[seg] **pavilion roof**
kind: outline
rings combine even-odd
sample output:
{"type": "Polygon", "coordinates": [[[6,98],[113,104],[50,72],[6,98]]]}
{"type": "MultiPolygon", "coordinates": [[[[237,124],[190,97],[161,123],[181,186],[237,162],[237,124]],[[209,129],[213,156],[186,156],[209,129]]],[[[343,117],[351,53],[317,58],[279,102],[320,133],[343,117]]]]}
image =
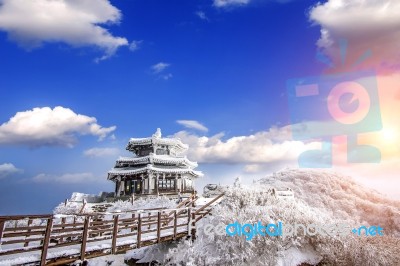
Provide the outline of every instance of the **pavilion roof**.
{"type": "Polygon", "coordinates": [[[148,172],[155,173],[179,174],[190,174],[195,177],[199,177],[204,175],[201,171],[196,171],[192,169],[188,168],[170,167],[160,167],[149,164],[147,165],[142,167],[136,168],[115,168],[111,169],[108,173],[108,179],[112,179],[119,175],[131,175],[144,173],[148,172]]]}
{"type": "Polygon", "coordinates": [[[177,152],[182,152],[187,150],[188,149],[188,145],[182,143],[180,139],[178,138],[162,138],[161,135],[161,130],[157,129],[156,133],[151,136],[152,137],[142,138],[131,138],[128,143],[126,149],[130,151],[134,151],[134,148],[138,146],[145,145],[151,145],[156,144],[160,145],[171,146],[175,148],[177,152]]]}
{"type": "Polygon", "coordinates": [[[142,164],[154,163],[159,164],[167,164],[184,165],[188,166],[191,168],[197,167],[199,165],[195,162],[191,162],[193,161],[188,160],[186,156],[176,157],[175,157],[168,155],[158,155],[151,153],[150,155],[141,157],[122,157],[117,160],[117,163],[121,163],[142,164]]]}

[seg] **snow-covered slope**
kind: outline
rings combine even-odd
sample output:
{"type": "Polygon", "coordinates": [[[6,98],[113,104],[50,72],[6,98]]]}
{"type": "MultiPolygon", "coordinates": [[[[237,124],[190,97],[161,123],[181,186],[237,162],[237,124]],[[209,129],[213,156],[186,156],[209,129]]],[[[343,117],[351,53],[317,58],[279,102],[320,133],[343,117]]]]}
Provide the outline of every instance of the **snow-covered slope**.
{"type": "Polygon", "coordinates": [[[198,237],[195,242],[184,241],[170,251],[163,262],[168,264],[201,265],[298,265],[304,263],[315,264],[320,261],[329,265],[399,265],[400,257],[400,240],[397,236],[400,216],[399,211],[399,202],[390,200],[357,184],[349,178],[336,174],[311,170],[286,170],[261,180],[249,187],[232,187],[226,190],[225,200],[213,210],[213,216],[202,220],[198,225],[198,237]],[[360,236],[352,234],[344,236],[323,236],[319,234],[313,236],[295,235],[285,238],[280,237],[256,236],[250,241],[246,241],[244,236],[240,237],[219,236],[214,234],[210,237],[201,228],[208,223],[216,225],[220,223],[229,224],[235,222],[254,224],[260,221],[264,223],[281,221],[286,224],[324,224],[347,223],[352,226],[369,225],[379,225],[384,228],[385,236],[374,237],[360,236]],[[295,200],[278,200],[264,192],[271,186],[278,187],[291,187],[295,192],[295,200]]]}
{"type": "Polygon", "coordinates": [[[387,234],[394,234],[400,237],[400,202],[395,200],[390,199],[375,191],[365,187],[355,182],[351,177],[345,176],[335,172],[315,170],[303,170],[296,169],[281,171],[258,181],[257,184],[270,185],[277,187],[290,187],[295,193],[296,199],[304,202],[309,206],[322,209],[330,214],[333,218],[350,219],[362,224],[377,225],[381,225],[387,234]]]}

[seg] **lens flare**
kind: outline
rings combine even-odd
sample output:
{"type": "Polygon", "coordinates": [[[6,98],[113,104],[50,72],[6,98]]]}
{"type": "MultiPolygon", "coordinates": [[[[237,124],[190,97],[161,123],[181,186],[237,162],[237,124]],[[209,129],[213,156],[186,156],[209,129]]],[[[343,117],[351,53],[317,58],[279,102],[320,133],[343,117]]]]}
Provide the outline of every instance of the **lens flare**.
{"type": "Polygon", "coordinates": [[[394,143],[399,141],[399,132],[392,128],[383,128],[383,130],[381,132],[381,141],[385,143],[394,143]]]}

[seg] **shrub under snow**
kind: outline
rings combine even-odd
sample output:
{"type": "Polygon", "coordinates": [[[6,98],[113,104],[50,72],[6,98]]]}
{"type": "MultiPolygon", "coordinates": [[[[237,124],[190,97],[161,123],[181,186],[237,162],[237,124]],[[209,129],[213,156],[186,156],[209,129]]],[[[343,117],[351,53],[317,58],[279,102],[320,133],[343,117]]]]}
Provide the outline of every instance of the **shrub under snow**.
{"type": "Polygon", "coordinates": [[[324,172],[299,170],[290,170],[278,173],[274,177],[262,180],[250,187],[231,187],[227,189],[224,201],[212,211],[213,215],[203,219],[197,224],[197,239],[192,242],[188,240],[182,241],[168,253],[164,260],[164,264],[178,265],[298,265],[304,262],[315,264],[321,261],[327,265],[397,265],[400,260],[400,243],[399,238],[393,236],[398,234],[399,208],[399,203],[386,199],[377,193],[369,191],[350,180],[339,175],[324,172]],[[385,236],[370,237],[353,235],[339,236],[323,236],[319,234],[312,236],[296,235],[285,238],[280,237],[256,236],[250,241],[246,241],[244,236],[207,236],[201,228],[208,222],[216,225],[220,223],[228,224],[235,222],[254,224],[261,220],[263,224],[281,222],[285,224],[322,224],[347,223],[352,226],[369,225],[379,225],[384,228],[385,236]],[[269,187],[261,184],[291,187],[295,192],[295,200],[279,200],[265,193],[269,187]],[[385,217],[385,212],[391,215],[385,217]]]}
{"type": "Polygon", "coordinates": [[[151,199],[145,199],[141,198],[137,200],[134,201],[133,204],[129,201],[118,201],[114,203],[113,203],[111,207],[109,207],[107,211],[112,212],[117,212],[122,211],[120,212],[142,209],[163,208],[175,208],[177,204],[175,200],[171,200],[166,197],[162,196],[157,198],[151,199]]]}

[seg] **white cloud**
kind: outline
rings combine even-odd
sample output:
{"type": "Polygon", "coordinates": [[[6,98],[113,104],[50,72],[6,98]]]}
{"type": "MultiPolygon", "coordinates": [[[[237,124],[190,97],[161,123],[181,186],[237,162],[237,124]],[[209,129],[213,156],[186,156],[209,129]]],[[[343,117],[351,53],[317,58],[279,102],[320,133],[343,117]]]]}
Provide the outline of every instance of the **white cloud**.
{"type": "Polygon", "coordinates": [[[309,149],[314,149],[319,147],[318,143],[310,143],[306,144],[300,141],[291,141],[290,132],[287,126],[282,128],[272,128],[268,131],[257,132],[256,134],[245,136],[238,136],[223,140],[224,133],[220,133],[211,137],[200,136],[183,131],[178,132],[173,136],[179,137],[182,141],[190,146],[188,153],[188,158],[201,163],[223,163],[246,164],[280,163],[287,162],[293,162],[297,161],[298,155],[302,152],[309,149]]]}
{"type": "Polygon", "coordinates": [[[100,157],[115,156],[119,154],[120,150],[116,148],[92,148],[84,151],[84,155],[88,157],[100,157]]]}
{"type": "Polygon", "coordinates": [[[51,183],[49,182],[56,183],[73,184],[82,183],[86,183],[94,181],[98,181],[98,177],[97,179],[92,173],[77,173],[71,174],[69,173],[61,175],[54,175],[41,173],[32,178],[32,181],[38,183],[51,183]]]}
{"type": "Polygon", "coordinates": [[[214,0],[213,5],[216,7],[223,7],[238,6],[245,5],[251,2],[249,1],[251,0],[214,0]]]}
{"type": "Polygon", "coordinates": [[[9,163],[5,163],[0,165],[0,179],[4,178],[11,175],[16,174],[23,173],[23,170],[21,169],[16,168],[13,164],[9,163]]]}
{"type": "Polygon", "coordinates": [[[199,18],[203,20],[207,20],[208,21],[209,20],[205,13],[202,11],[198,11],[194,13],[199,17],[199,18]]]}
{"type": "Polygon", "coordinates": [[[167,69],[170,65],[169,63],[161,62],[160,62],[156,64],[151,66],[152,73],[158,75],[157,79],[169,80],[174,76],[170,73],[166,73],[166,74],[160,72],[162,72],[167,69]]]}
{"type": "Polygon", "coordinates": [[[196,129],[202,131],[208,131],[208,128],[206,127],[202,124],[197,121],[193,120],[177,120],[176,122],[181,125],[182,125],[187,128],[191,128],[196,129]]]}
{"type": "Polygon", "coordinates": [[[165,75],[162,75],[162,77],[164,80],[168,80],[172,78],[174,76],[170,73],[169,73],[165,75]]]}
{"type": "Polygon", "coordinates": [[[365,67],[369,67],[374,66],[387,71],[394,67],[398,68],[400,57],[400,53],[398,48],[400,45],[400,1],[396,0],[354,0],[350,1],[338,0],[330,0],[323,3],[319,3],[310,10],[310,20],[316,24],[321,26],[321,36],[317,43],[318,47],[320,48],[336,62],[336,65],[340,65],[340,59],[339,40],[344,39],[348,41],[348,55],[346,61],[352,64],[367,50],[372,50],[372,56],[369,60],[365,62],[365,67]]]}
{"type": "Polygon", "coordinates": [[[260,171],[261,170],[261,166],[257,164],[247,164],[249,165],[245,165],[244,170],[247,173],[255,173],[260,171]]]}
{"type": "Polygon", "coordinates": [[[251,3],[255,2],[255,3],[259,2],[260,3],[264,2],[264,3],[272,1],[283,4],[288,3],[293,1],[295,0],[268,0],[270,1],[264,0],[213,0],[213,6],[217,8],[230,8],[234,7],[245,6],[251,3]]]}
{"type": "Polygon", "coordinates": [[[0,29],[7,32],[9,38],[25,48],[30,49],[37,47],[46,42],[62,42],[70,45],[74,47],[91,46],[95,46],[103,50],[105,54],[97,60],[103,60],[113,55],[119,47],[129,45],[126,38],[114,36],[103,26],[109,24],[119,24],[121,17],[121,12],[107,0],[32,0],[28,1],[22,0],[0,0],[0,29]]]}
{"type": "Polygon", "coordinates": [[[77,141],[77,135],[91,135],[96,136],[101,140],[117,128],[113,126],[107,128],[100,126],[97,122],[96,118],[74,113],[71,109],[59,106],[52,109],[50,107],[36,108],[30,110],[16,113],[8,122],[3,123],[0,127],[0,144],[7,144],[26,145],[30,147],[49,146],[63,146],[72,147],[77,141]]]}
{"type": "Polygon", "coordinates": [[[168,63],[162,62],[160,62],[152,66],[151,67],[151,68],[155,74],[159,73],[163,71],[171,65],[168,63]]]}
{"type": "Polygon", "coordinates": [[[137,40],[139,41],[132,41],[129,46],[130,51],[134,52],[135,51],[141,48],[141,45],[143,41],[141,40],[137,40]]]}

